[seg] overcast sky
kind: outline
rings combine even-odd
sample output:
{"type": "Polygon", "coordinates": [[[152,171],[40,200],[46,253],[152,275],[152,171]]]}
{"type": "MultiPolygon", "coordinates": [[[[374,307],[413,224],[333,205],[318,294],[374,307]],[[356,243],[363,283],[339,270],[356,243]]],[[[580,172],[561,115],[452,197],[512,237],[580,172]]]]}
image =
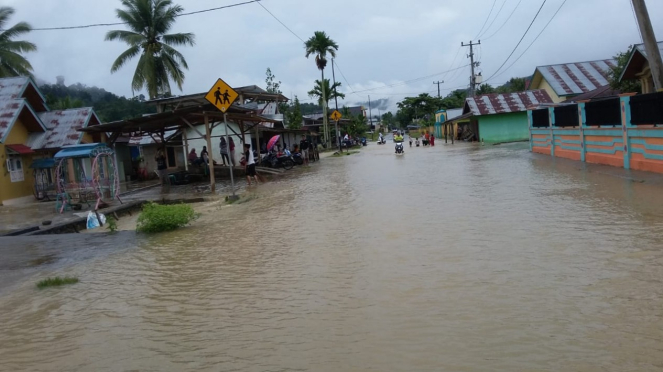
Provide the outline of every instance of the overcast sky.
{"type": "MultiPolygon", "coordinates": [[[[447,70],[469,64],[468,48],[460,48],[460,43],[476,39],[485,23],[476,53],[484,78],[489,78],[508,57],[544,0],[335,0],[262,0],[262,4],[300,37],[307,40],[317,29],[327,32],[339,45],[337,63],[348,82],[337,72],[336,80],[342,82],[347,105],[367,101],[369,93],[372,100],[389,99],[381,108],[394,110],[395,104],[405,96],[426,92],[438,94],[433,81],[443,80],[442,95],[468,84],[469,67],[443,74],[447,70]],[[493,3],[495,8],[486,22],[493,3]],[[417,81],[404,83],[422,77],[427,77],[417,81]],[[513,16],[505,22],[515,8],[513,16]]],[[[254,3],[233,8],[180,17],[172,32],[195,32],[196,47],[179,47],[190,65],[182,93],[173,85],[173,95],[206,92],[219,76],[233,86],[252,85],[265,86],[265,71],[268,66],[282,83],[283,94],[291,97],[297,94],[302,101],[310,100],[306,93],[320,76],[313,59],[304,58],[303,43],[268,14],[260,5],[254,3]]],[[[538,65],[605,59],[635,43],[641,43],[629,0],[568,0],[557,16],[524,56],[509,69],[489,82],[497,85],[514,76],[530,76],[538,65]]],[[[53,84],[57,75],[65,76],[67,85],[79,82],[91,86],[98,86],[119,95],[132,96],[130,84],[137,60],[132,61],[116,74],[110,74],[111,63],[127,47],[122,42],[104,42],[105,32],[122,26],[58,31],[34,31],[26,38],[38,45],[38,52],[27,54],[38,78],[53,84]]],[[[117,22],[114,11],[120,4],[120,0],[4,0],[2,4],[14,7],[17,12],[10,22],[26,21],[36,28],[117,22]]],[[[564,0],[547,0],[535,23],[505,68],[522,53],[551,18],[564,0]]],[[[236,3],[244,0],[174,0],[189,12],[236,3]]],[[[663,39],[663,0],[646,0],[658,40],[663,39]]],[[[332,76],[329,66],[325,76],[332,76]]]]}

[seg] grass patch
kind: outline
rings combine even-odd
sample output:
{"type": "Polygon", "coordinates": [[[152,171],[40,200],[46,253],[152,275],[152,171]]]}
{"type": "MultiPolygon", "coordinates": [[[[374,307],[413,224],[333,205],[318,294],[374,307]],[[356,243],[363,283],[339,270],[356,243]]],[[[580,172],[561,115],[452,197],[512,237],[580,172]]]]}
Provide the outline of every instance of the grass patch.
{"type": "Polygon", "coordinates": [[[143,208],[137,222],[137,232],[154,233],[170,231],[186,226],[191,222],[197,219],[200,215],[196,213],[190,205],[186,204],[161,205],[153,203],[147,203],[143,208]]]}
{"type": "Polygon", "coordinates": [[[354,151],[347,151],[342,153],[338,153],[338,152],[333,154],[332,157],[334,157],[338,158],[351,155],[360,153],[360,151],[356,150],[352,150],[354,151]]]}
{"type": "Polygon", "coordinates": [[[57,277],[49,278],[39,281],[36,285],[39,289],[43,289],[49,287],[54,287],[72,284],[78,283],[80,279],[73,277],[63,277],[65,278],[57,277]]]}

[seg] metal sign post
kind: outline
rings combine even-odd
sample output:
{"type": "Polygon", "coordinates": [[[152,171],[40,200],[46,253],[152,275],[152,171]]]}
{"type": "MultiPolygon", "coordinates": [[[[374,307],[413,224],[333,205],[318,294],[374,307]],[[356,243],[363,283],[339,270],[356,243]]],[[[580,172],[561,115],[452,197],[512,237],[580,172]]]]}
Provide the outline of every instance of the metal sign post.
{"type": "MultiPolygon", "coordinates": [[[[228,199],[234,201],[240,199],[236,196],[235,192],[234,175],[234,159],[231,159],[229,166],[230,175],[231,181],[232,195],[228,197],[228,199]]],[[[230,141],[228,131],[227,114],[224,113],[224,121],[225,129],[226,141],[229,147],[230,141]]]]}

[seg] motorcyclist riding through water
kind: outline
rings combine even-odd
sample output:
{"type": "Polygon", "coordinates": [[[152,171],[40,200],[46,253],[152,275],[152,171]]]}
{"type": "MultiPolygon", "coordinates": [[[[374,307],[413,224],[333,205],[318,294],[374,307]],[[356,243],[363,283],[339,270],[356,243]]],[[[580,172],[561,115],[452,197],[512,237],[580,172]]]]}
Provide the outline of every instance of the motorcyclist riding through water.
{"type": "Polygon", "coordinates": [[[395,148],[395,153],[398,153],[398,148],[399,144],[401,147],[404,140],[403,136],[399,133],[396,133],[394,136],[394,142],[396,143],[395,148]]]}

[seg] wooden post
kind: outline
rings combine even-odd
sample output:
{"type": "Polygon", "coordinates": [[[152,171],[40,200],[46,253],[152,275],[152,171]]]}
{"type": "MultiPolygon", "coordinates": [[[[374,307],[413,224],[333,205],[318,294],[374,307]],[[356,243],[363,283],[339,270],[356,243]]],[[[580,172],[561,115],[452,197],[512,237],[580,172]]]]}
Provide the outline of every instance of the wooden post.
{"type": "MultiPolygon", "coordinates": [[[[261,152],[259,134],[259,130],[258,125],[255,126],[256,138],[256,145],[257,149],[254,149],[257,151],[258,157],[258,158],[256,162],[261,165],[261,152]]],[[[252,151],[254,150],[253,148],[252,151]]]]}
{"type": "Polygon", "coordinates": [[[186,131],[186,128],[182,128],[182,137],[184,148],[185,170],[188,171],[188,157],[189,153],[188,142],[186,131]]]}
{"type": "MultiPolygon", "coordinates": [[[[212,152],[211,133],[209,122],[208,114],[205,114],[204,117],[205,128],[206,132],[206,136],[208,152],[212,152]]],[[[208,167],[210,171],[210,188],[212,193],[215,193],[215,182],[214,165],[213,156],[209,156],[209,162],[208,167]]]]}

